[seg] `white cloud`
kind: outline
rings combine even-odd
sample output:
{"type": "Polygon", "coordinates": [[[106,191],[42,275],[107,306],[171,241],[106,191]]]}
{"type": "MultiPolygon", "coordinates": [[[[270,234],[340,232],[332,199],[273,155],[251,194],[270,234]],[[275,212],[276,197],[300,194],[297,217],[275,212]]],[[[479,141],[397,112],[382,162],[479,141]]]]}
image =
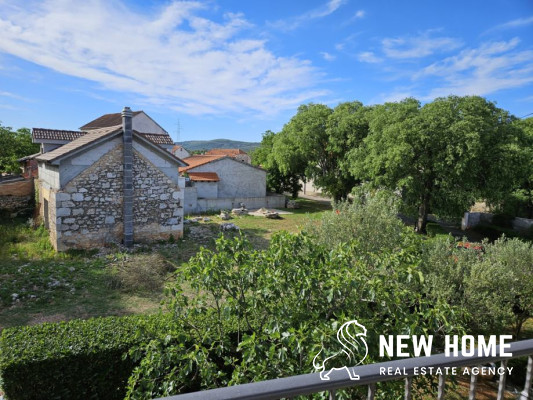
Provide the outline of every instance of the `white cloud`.
{"type": "Polygon", "coordinates": [[[334,61],[336,58],[336,56],[331,54],[327,52],[320,52],[320,55],[325,59],[323,60],[330,61],[334,61]]]}
{"type": "Polygon", "coordinates": [[[364,18],[364,17],[366,14],[367,13],[363,10],[358,10],[354,16],[356,18],[364,18]]]}
{"type": "Polygon", "coordinates": [[[496,26],[492,28],[485,32],[485,33],[498,30],[503,30],[517,28],[531,24],[533,24],[533,16],[528,17],[524,18],[519,18],[496,26]]]}
{"type": "Polygon", "coordinates": [[[432,98],[451,94],[462,95],[486,95],[501,90],[524,86],[533,82],[533,50],[517,50],[516,48],[520,42],[518,38],[507,41],[485,43],[477,48],[464,49],[458,54],[444,59],[428,66],[413,76],[416,81],[425,78],[437,78],[438,80],[433,89],[427,94],[426,98],[432,98]]]}
{"type": "Polygon", "coordinates": [[[365,52],[362,52],[357,55],[357,57],[360,62],[373,63],[378,63],[382,61],[382,59],[376,56],[373,52],[369,51],[365,52]]]}
{"type": "Polygon", "coordinates": [[[411,36],[392,38],[386,38],[382,40],[383,50],[384,54],[390,58],[399,59],[422,58],[431,55],[435,53],[454,50],[462,46],[462,42],[456,38],[446,37],[431,37],[431,31],[427,31],[417,36],[411,36]]]}
{"type": "Polygon", "coordinates": [[[301,15],[286,19],[279,20],[268,23],[271,27],[285,31],[295,30],[303,24],[315,19],[323,18],[328,16],[345,4],[346,4],[347,0],[330,0],[323,5],[319,7],[306,12],[301,15]]]}
{"type": "Polygon", "coordinates": [[[29,101],[30,100],[26,98],[10,92],[4,91],[0,91],[0,96],[3,97],[7,97],[12,99],[25,101],[29,101]]]}
{"type": "MultiPolygon", "coordinates": [[[[62,73],[96,82],[106,89],[138,95],[143,100],[189,114],[218,114],[228,112],[276,113],[324,94],[323,90],[313,89],[319,77],[317,71],[309,61],[294,57],[279,57],[268,50],[264,41],[244,38],[243,32],[250,25],[241,14],[226,14],[223,22],[215,22],[198,15],[207,5],[194,1],[173,1],[151,15],[133,11],[117,0],[88,0],[84,2],[72,2],[68,0],[47,0],[43,3],[24,4],[24,8],[18,7],[16,0],[12,0],[8,12],[4,12],[0,18],[0,51],[7,53],[62,73]]],[[[328,2],[331,8],[340,6],[342,0],[328,2]]]]}

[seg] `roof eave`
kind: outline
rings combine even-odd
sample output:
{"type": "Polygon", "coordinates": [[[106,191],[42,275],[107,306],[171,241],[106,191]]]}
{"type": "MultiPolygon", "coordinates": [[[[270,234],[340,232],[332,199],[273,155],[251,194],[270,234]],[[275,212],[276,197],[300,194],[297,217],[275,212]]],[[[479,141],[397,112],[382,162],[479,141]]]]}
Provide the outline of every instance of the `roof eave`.
{"type": "MultiPolygon", "coordinates": [[[[67,153],[60,155],[55,158],[51,160],[43,159],[39,157],[35,157],[37,161],[41,161],[52,165],[56,165],[56,166],[60,165],[62,160],[72,157],[81,152],[85,151],[94,147],[118,135],[122,132],[122,128],[118,129],[110,132],[104,136],[95,140],[94,141],[71,151],[67,153]]],[[[49,153],[43,153],[43,156],[47,154],[49,153]]]]}

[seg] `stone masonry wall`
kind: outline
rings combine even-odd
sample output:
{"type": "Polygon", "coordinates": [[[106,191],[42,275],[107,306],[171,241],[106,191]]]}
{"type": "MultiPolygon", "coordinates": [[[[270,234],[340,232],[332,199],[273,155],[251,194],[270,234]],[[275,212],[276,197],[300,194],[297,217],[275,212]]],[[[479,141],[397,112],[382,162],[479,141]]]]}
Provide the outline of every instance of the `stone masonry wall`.
{"type": "Polygon", "coordinates": [[[64,189],[55,193],[55,218],[57,234],[57,250],[65,250],[69,248],[92,248],[102,246],[111,243],[120,243],[123,236],[122,214],[123,210],[122,202],[123,196],[122,173],[122,145],[120,144],[104,155],[98,161],[67,184],[64,189]]]}
{"type": "Polygon", "coordinates": [[[33,179],[29,179],[20,181],[0,183],[0,212],[4,211],[13,217],[19,215],[26,214],[30,215],[34,208],[35,201],[34,200],[34,186],[33,179]]]}
{"type": "Polygon", "coordinates": [[[134,151],[133,162],[133,177],[134,199],[133,209],[134,221],[134,242],[146,242],[163,239],[168,239],[171,234],[175,238],[181,237],[183,233],[183,200],[184,192],[171,180],[142,155],[139,151],[134,151]]]}

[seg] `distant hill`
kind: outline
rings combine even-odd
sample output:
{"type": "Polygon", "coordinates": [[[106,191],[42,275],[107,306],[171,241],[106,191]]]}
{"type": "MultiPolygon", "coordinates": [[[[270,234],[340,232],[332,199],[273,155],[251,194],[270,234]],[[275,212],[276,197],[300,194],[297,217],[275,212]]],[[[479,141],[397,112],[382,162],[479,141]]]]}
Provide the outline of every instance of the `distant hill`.
{"type": "Polygon", "coordinates": [[[176,142],[182,146],[189,151],[206,150],[210,150],[216,148],[229,148],[240,149],[248,153],[256,148],[261,144],[258,142],[248,142],[236,141],[225,139],[213,139],[215,140],[201,141],[190,141],[176,142]]]}

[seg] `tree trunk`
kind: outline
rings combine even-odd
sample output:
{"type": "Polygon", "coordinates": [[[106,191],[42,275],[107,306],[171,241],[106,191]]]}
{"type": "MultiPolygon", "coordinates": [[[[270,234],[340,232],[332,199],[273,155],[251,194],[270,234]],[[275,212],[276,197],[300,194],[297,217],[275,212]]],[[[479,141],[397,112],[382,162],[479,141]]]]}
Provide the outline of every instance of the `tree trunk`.
{"type": "Polygon", "coordinates": [[[427,219],[429,211],[429,207],[430,197],[429,193],[425,193],[423,196],[422,201],[419,207],[418,212],[418,218],[417,222],[416,231],[419,233],[426,233],[426,229],[427,219]]]}

